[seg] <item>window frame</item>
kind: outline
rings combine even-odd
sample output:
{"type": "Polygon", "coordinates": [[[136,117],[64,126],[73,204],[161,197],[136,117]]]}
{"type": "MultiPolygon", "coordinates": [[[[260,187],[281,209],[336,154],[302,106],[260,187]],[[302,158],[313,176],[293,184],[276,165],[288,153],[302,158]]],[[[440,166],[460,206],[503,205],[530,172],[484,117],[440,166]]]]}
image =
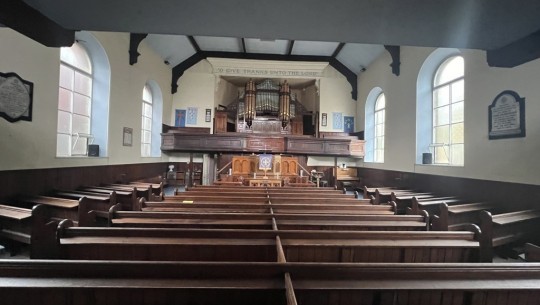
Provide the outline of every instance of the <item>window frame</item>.
{"type": "Polygon", "coordinates": [[[151,87],[147,84],[143,87],[142,104],[142,110],[141,133],[141,157],[152,157],[152,128],[153,122],[154,100],[154,95],[151,87]],[[145,106],[149,106],[151,110],[151,115],[149,117],[145,115],[145,106]],[[144,129],[145,123],[145,119],[150,119],[150,129],[144,129]],[[145,131],[150,133],[149,141],[147,142],[144,141],[145,137],[145,131]],[[145,91],[149,92],[150,101],[145,100],[144,95],[145,97],[145,91]],[[144,147],[148,147],[147,151],[144,147]]]}
{"type": "Polygon", "coordinates": [[[374,110],[374,138],[373,149],[373,162],[378,163],[384,163],[385,147],[385,129],[386,123],[385,125],[386,119],[386,96],[382,91],[377,97],[375,101],[374,110]],[[377,109],[378,104],[381,102],[382,98],[384,98],[384,107],[377,109]],[[382,113],[382,122],[378,122],[378,113],[382,113]],[[378,126],[382,126],[382,135],[378,134],[378,126]],[[382,142],[382,147],[379,147],[379,142],[382,142]],[[377,153],[380,152],[380,154],[377,153]]]}
{"type": "MultiPolygon", "coordinates": [[[[432,108],[431,137],[431,142],[430,146],[433,156],[432,160],[434,165],[459,166],[463,166],[463,163],[457,163],[454,159],[454,155],[452,146],[461,145],[464,147],[465,142],[463,137],[462,142],[453,142],[453,125],[462,124],[464,129],[464,116],[465,94],[465,87],[464,83],[465,73],[460,76],[436,85],[435,82],[438,75],[448,68],[447,64],[451,61],[459,57],[461,58],[463,65],[463,72],[465,68],[465,60],[461,54],[447,56],[441,61],[435,70],[433,76],[431,93],[432,91],[431,110],[432,108]],[[436,92],[445,88],[447,88],[448,96],[448,104],[436,105],[436,92]],[[447,126],[448,134],[448,143],[441,143],[436,140],[437,134],[437,128],[443,127],[447,126]],[[453,102],[453,85],[463,82],[463,88],[460,90],[464,93],[462,99],[453,102]],[[459,103],[462,103],[462,120],[454,122],[452,120],[453,113],[452,106],[459,103]],[[437,110],[442,108],[448,107],[448,114],[445,116],[447,123],[441,124],[436,123],[438,119],[437,110]],[[438,154],[444,153],[447,160],[447,162],[438,162],[438,154]]],[[[464,161],[464,155],[460,157],[464,161]]],[[[464,154],[464,150],[463,148],[462,154],[464,154]]]]}
{"type": "Polygon", "coordinates": [[[69,91],[71,93],[70,112],[60,108],[60,94],[59,94],[57,108],[57,114],[59,117],[61,112],[69,114],[69,132],[59,131],[59,123],[57,120],[57,125],[56,136],[57,140],[56,157],[83,157],[88,155],[88,145],[93,141],[92,128],[92,117],[93,95],[94,78],[92,66],[93,64],[92,60],[88,51],[83,45],[80,44],[77,46],[83,50],[90,63],[90,73],[81,68],[62,60],[62,56],[60,55],[59,75],[61,75],[62,67],[67,68],[73,76],[72,81],[72,89],[63,87],[59,80],[58,89],[60,93],[61,89],[69,91]],[[78,73],[90,79],[90,86],[89,95],[81,92],[75,91],[75,75],[78,73]],[[90,102],[88,115],[81,114],[75,112],[75,95],[77,94],[86,97],[90,102]],[[75,115],[88,118],[88,132],[82,133],[73,133],[74,117],[75,115]],[[67,151],[70,152],[66,155],[60,155],[58,149],[59,135],[67,135],[69,138],[69,145],[67,151]],[[84,153],[74,153],[74,146],[77,142],[81,137],[85,143],[84,153]],[[75,143],[73,142],[74,137],[78,137],[75,143]]]}

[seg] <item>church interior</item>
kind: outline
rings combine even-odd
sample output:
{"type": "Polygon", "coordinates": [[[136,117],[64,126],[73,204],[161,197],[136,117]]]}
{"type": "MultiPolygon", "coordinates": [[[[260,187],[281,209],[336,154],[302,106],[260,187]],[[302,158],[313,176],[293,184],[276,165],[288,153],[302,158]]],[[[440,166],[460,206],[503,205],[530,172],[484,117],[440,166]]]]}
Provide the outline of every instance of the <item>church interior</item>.
{"type": "Polygon", "coordinates": [[[311,0],[262,2],[244,1],[71,1],[15,0],[0,5],[0,301],[4,304],[368,304],[372,305],[429,304],[442,305],[537,304],[540,293],[540,162],[534,161],[540,150],[540,92],[538,85],[540,66],[540,2],[529,0],[502,3],[498,1],[332,1],[311,0]]]}

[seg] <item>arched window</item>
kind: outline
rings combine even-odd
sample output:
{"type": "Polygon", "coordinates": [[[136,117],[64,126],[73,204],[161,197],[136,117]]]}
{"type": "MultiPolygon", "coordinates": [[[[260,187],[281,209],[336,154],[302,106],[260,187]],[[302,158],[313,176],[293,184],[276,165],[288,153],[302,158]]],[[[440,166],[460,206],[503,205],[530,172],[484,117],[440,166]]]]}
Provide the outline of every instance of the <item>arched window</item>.
{"type": "Polygon", "coordinates": [[[141,157],[161,157],[161,136],[163,109],[163,97],[161,89],[157,82],[151,79],[146,81],[146,84],[143,89],[142,104],[141,144],[141,157]]]}
{"type": "Polygon", "coordinates": [[[143,90],[142,101],[142,112],[141,145],[141,157],[151,157],[152,130],[153,104],[153,96],[150,87],[146,84],[143,90]]]}
{"type": "Polygon", "coordinates": [[[462,56],[455,56],[447,59],[440,65],[435,75],[433,83],[433,126],[432,135],[433,159],[435,164],[464,165],[464,61],[462,56]]]}
{"type": "Polygon", "coordinates": [[[364,160],[367,162],[384,162],[384,147],[385,105],[385,97],[381,88],[375,87],[369,93],[366,101],[365,110],[365,137],[366,141],[365,146],[365,153],[364,160]]]}
{"type": "Polygon", "coordinates": [[[384,153],[385,121],[385,96],[382,92],[377,98],[375,103],[374,118],[375,122],[375,126],[374,131],[375,131],[374,138],[374,162],[380,162],[380,163],[384,162],[384,153]]]}
{"type": "Polygon", "coordinates": [[[440,48],[431,53],[424,62],[419,72],[417,81],[416,126],[416,164],[426,163],[422,156],[427,153],[433,154],[432,159],[433,164],[460,166],[464,166],[464,74],[465,68],[464,59],[458,49],[452,49],[440,48]]]}
{"type": "Polygon", "coordinates": [[[92,137],[91,132],[92,98],[93,77],[92,72],[92,63],[85,49],[81,44],[76,42],[72,47],[61,48],[60,55],[60,69],[57,134],[57,156],[67,156],[86,155],[88,142],[92,137]]]}
{"type": "Polygon", "coordinates": [[[107,156],[109,104],[110,82],[110,65],[104,49],[94,36],[87,32],[81,31],[76,33],[76,41],[72,47],[60,48],[60,72],[57,129],[57,156],[63,157],[78,156],[86,156],[88,144],[99,144],[99,155],[107,156]]]}

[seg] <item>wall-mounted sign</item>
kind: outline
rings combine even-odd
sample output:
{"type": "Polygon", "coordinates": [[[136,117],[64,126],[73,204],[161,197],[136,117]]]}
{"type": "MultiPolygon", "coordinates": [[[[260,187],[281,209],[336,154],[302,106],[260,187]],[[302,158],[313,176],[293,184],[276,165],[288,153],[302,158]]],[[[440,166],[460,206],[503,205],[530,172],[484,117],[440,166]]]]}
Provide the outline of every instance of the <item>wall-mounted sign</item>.
{"type": "Polygon", "coordinates": [[[525,98],[520,97],[516,92],[510,90],[506,90],[497,95],[492,103],[489,107],[489,139],[498,139],[520,137],[525,137],[525,98]]]}
{"type": "Polygon", "coordinates": [[[0,116],[9,121],[10,122],[15,122],[21,120],[31,121],[32,118],[33,83],[24,80],[15,73],[0,73],[0,116]]]}
{"type": "Polygon", "coordinates": [[[188,107],[187,109],[186,120],[186,124],[195,125],[197,125],[197,121],[198,109],[197,107],[188,107]]]}
{"type": "Polygon", "coordinates": [[[343,116],[341,112],[334,112],[332,113],[333,117],[333,129],[338,130],[343,130],[343,116]]]}
{"type": "Polygon", "coordinates": [[[186,110],[184,109],[176,109],[175,112],[175,127],[185,127],[186,121],[186,110]]]}
{"type": "Polygon", "coordinates": [[[128,127],[123,127],[123,146],[132,146],[133,134],[133,129],[128,127]]]}

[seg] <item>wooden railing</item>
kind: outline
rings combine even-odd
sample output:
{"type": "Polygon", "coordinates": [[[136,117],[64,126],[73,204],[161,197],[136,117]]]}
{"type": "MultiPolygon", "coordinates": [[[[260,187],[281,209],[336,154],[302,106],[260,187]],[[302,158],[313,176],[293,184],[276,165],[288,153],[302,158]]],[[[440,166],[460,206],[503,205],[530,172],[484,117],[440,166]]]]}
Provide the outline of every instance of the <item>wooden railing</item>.
{"type": "Polygon", "coordinates": [[[364,141],[360,140],[355,140],[348,137],[316,138],[309,136],[280,136],[274,135],[270,136],[240,133],[208,134],[168,133],[162,133],[162,151],[189,151],[212,152],[251,152],[270,151],[273,153],[285,153],[317,155],[338,156],[345,156],[364,157],[364,141]]]}

